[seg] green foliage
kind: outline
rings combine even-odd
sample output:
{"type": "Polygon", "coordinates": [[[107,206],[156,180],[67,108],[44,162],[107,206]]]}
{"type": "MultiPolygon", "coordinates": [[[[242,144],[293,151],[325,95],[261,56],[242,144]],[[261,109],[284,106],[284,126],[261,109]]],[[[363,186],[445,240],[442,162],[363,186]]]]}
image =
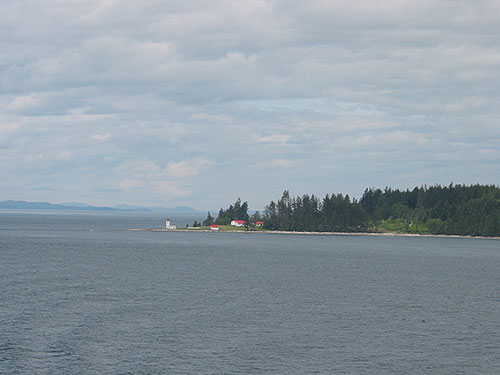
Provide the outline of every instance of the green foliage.
{"type": "Polygon", "coordinates": [[[416,187],[412,190],[402,191],[388,187],[384,189],[366,189],[359,202],[341,194],[327,195],[321,200],[314,196],[291,197],[287,190],[277,202],[271,201],[267,206],[264,214],[265,228],[274,230],[299,231],[353,232],[364,231],[389,231],[426,234],[448,234],[478,236],[500,236],[500,188],[492,185],[474,185],[470,186],[449,184],[449,186],[416,187]]]}
{"type": "Polygon", "coordinates": [[[426,224],[429,230],[429,233],[434,234],[444,234],[446,231],[446,222],[445,222],[438,218],[432,218],[427,220],[426,224]]]}
{"type": "Polygon", "coordinates": [[[369,219],[378,221],[393,218],[400,218],[408,220],[409,225],[400,231],[409,232],[440,234],[448,234],[478,236],[500,236],[500,189],[492,185],[474,185],[470,186],[450,184],[446,187],[438,185],[430,187],[422,187],[404,191],[394,190],[387,187],[383,193],[380,189],[366,189],[360,202],[364,209],[369,219]]]}
{"type": "MultiPolygon", "coordinates": [[[[366,189],[360,200],[352,199],[347,195],[337,194],[327,195],[322,199],[310,194],[291,198],[289,191],[284,191],[279,201],[271,201],[266,207],[262,216],[257,212],[249,219],[247,202],[241,203],[240,198],[225,210],[221,208],[215,223],[221,225],[229,225],[231,221],[237,219],[244,220],[248,223],[243,230],[256,229],[255,221],[264,221],[264,228],[270,230],[297,231],[342,232],[386,231],[407,233],[483,236],[500,236],[500,188],[492,185],[474,185],[470,186],[449,184],[449,186],[416,187],[412,190],[394,190],[388,186],[384,189],[366,189]]],[[[210,212],[203,225],[209,225],[210,212]]]]}
{"type": "Polygon", "coordinates": [[[212,226],[210,225],[214,224],[214,219],[211,215],[209,211],[207,217],[203,222],[202,225],[205,226],[212,226]]]}
{"type": "Polygon", "coordinates": [[[364,227],[364,219],[365,215],[363,209],[359,203],[351,200],[349,196],[337,195],[327,196],[321,201],[314,195],[310,196],[306,194],[301,197],[290,197],[289,191],[285,191],[280,199],[276,204],[273,200],[266,208],[264,218],[266,229],[289,231],[303,231],[352,232],[361,231],[364,227]]]}
{"type": "Polygon", "coordinates": [[[259,211],[257,211],[249,218],[249,222],[253,224],[254,225],[257,223],[255,222],[263,221],[263,218],[261,216],[259,211]]]}
{"type": "Polygon", "coordinates": [[[215,220],[215,224],[222,225],[229,225],[232,220],[242,220],[247,221],[249,220],[248,209],[248,202],[241,203],[241,199],[239,197],[236,202],[230,205],[228,209],[225,210],[221,208],[218,215],[217,219],[215,220]]]}

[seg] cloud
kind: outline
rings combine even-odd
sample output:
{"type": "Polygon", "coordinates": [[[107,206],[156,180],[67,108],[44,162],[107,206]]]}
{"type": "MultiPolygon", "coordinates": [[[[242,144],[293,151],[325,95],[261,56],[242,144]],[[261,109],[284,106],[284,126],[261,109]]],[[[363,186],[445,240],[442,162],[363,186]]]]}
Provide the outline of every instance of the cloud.
{"type": "Polygon", "coordinates": [[[143,187],[144,186],[144,182],[140,180],[137,180],[126,178],[122,180],[121,180],[119,184],[120,189],[127,190],[131,190],[137,188],[143,187]]]}
{"type": "MultiPolygon", "coordinates": [[[[142,158],[144,160],[131,160],[125,163],[114,170],[114,178],[120,179],[117,185],[122,192],[147,194],[157,197],[161,203],[166,199],[189,197],[195,193],[199,188],[195,182],[197,177],[205,170],[215,164],[211,161],[202,159],[190,159],[177,162],[169,162],[166,167],[163,167],[156,162],[142,158]]],[[[152,204],[158,204],[158,202],[152,204]]]]}
{"type": "Polygon", "coordinates": [[[185,160],[178,162],[170,162],[167,167],[166,171],[169,177],[175,178],[179,178],[192,177],[197,176],[202,170],[210,167],[214,165],[214,163],[208,160],[199,159],[195,160],[185,160]]]}
{"type": "Polygon", "coordinates": [[[23,110],[27,108],[37,107],[40,103],[40,98],[33,94],[30,95],[27,95],[15,97],[7,106],[8,109],[15,111],[23,110]]]}
{"type": "Polygon", "coordinates": [[[274,159],[276,160],[271,160],[269,164],[273,167],[285,168],[289,168],[293,166],[294,166],[295,163],[293,161],[289,160],[279,159],[274,159]]]}
{"type": "Polygon", "coordinates": [[[176,198],[180,198],[187,197],[193,194],[193,192],[191,188],[182,185],[178,182],[168,181],[153,181],[152,183],[153,189],[155,192],[172,196],[176,198]]]}
{"type": "MultiPolygon", "coordinates": [[[[0,116],[0,148],[10,148],[14,146],[13,141],[20,131],[22,126],[18,123],[12,123],[5,120],[3,122],[0,116]]],[[[9,164],[9,160],[7,159],[5,164],[9,164]]],[[[0,163],[2,159],[0,156],[0,163]]],[[[5,154],[3,158],[6,158],[5,154]]]]}
{"type": "Polygon", "coordinates": [[[399,184],[403,187],[426,183],[480,180],[500,184],[498,170],[500,143],[499,117],[500,51],[498,44],[500,5],[496,0],[467,1],[338,1],[258,0],[245,2],[219,1],[67,1],[6,0],[0,3],[2,53],[0,57],[0,161],[2,169],[1,195],[27,199],[61,197],[64,191],[75,195],[66,199],[74,201],[81,197],[106,203],[177,203],[209,208],[237,195],[251,195],[260,207],[285,188],[302,193],[343,192],[358,196],[366,186],[399,184]],[[32,195],[35,187],[45,187],[46,196],[32,195]],[[391,159],[412,172],[394,168],[391,159]]]}
{"type": "Polygon", "coordinates": [[[258,136],[254,137],[256,143],[263,143],[278,144],[283,145],[287,144],[290,139],[291,139],[291,135],[283,134],[271,134],[273,135],[265,136],[258,136]]]}
{"type": "Polygon", "coordinates": [[[224,123],[231,123],[232,119],[229,115],[223,114],[219,114],[199,113],[193,113],[195,114],[189,116],[189,120],[203,122],[219,124],[224,123]]]}
{"type": "Polygon", "coordinates": [[[92,139],[102,142],[104,142],[108,140],[112,137],[112,134],[108,132],[106,133],[100,134],[96,134],[92,135],[92,139]]]}
{"type": "Polygon", "coordinates": [[[5,136],[12,133],[17,132],[21,127],[21,125],[17,123],[13,123],[4,122],[0,123],[0,136],[5,136]]]}

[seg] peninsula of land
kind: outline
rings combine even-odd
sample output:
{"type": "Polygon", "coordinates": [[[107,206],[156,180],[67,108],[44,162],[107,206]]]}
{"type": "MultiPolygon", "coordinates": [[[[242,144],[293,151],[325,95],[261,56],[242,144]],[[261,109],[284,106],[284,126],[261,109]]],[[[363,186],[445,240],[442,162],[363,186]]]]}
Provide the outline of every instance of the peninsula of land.
{"type": "Polygon", "coordinates": [[[404,190],[394,189],[387,187],[383,190],[374,188],[366,189],[361,199],[351,199],[350,195],[337,194],[327,195],[321,199],[313,195],[307,195],[292,197],[288,191],[284,192],[281,198],[268,204],[262,214],[258,212],[248,215],[248,203],[238,199],[226,209],[220,209],[215,219],[209,211],[206,220],[201,223],[194,222],[191,230],[237,230],[278,233],[319,233],[385,235],[436,235],[482,237],[500,237],[500,188],[493,185],[457,185],[451,184],[447,186],[436,185],[429,187],[425,186],[404,190]]]}

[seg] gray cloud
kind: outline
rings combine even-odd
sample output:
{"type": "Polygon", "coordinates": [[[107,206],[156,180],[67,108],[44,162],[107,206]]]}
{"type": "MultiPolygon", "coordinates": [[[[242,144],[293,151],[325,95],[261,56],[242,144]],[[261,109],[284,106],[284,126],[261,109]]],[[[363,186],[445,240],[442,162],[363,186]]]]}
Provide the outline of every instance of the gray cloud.
{"type": "Polygon", "coordinates": [[[404,0],[347,2],[253,1],[248,2],[168,1],[21,1],[7,0],[0,4],[3,20],[0,29],[0,162],[3,177],[0,190],[5,199],[81,200],[96,204],[190,204],[200,208],[222,207],[240,196],[257,209],[289,188],[294,194],[344,192],[358,197],[367,186],[410,187],[421,184],[464,182],[500,183],[499,77],[500,51],[498,44],[500,6],[497,1],[408,1],[404,0]]]}

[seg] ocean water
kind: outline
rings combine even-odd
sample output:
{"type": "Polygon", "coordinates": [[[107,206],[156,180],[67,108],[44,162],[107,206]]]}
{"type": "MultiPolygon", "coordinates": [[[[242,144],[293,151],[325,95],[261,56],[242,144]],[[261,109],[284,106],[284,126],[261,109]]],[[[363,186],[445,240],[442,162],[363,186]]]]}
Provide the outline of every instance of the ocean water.
{"type": "Polygon", "coordinates": [[[500,375],[500,240],[479,239],[219,233],[132,232],[121,229],[159,227],[164,226],[163,217],[151,215],[119,215],[108,213],[45,213],[0,211],[0,374],[491,374],[500,375]]]}

